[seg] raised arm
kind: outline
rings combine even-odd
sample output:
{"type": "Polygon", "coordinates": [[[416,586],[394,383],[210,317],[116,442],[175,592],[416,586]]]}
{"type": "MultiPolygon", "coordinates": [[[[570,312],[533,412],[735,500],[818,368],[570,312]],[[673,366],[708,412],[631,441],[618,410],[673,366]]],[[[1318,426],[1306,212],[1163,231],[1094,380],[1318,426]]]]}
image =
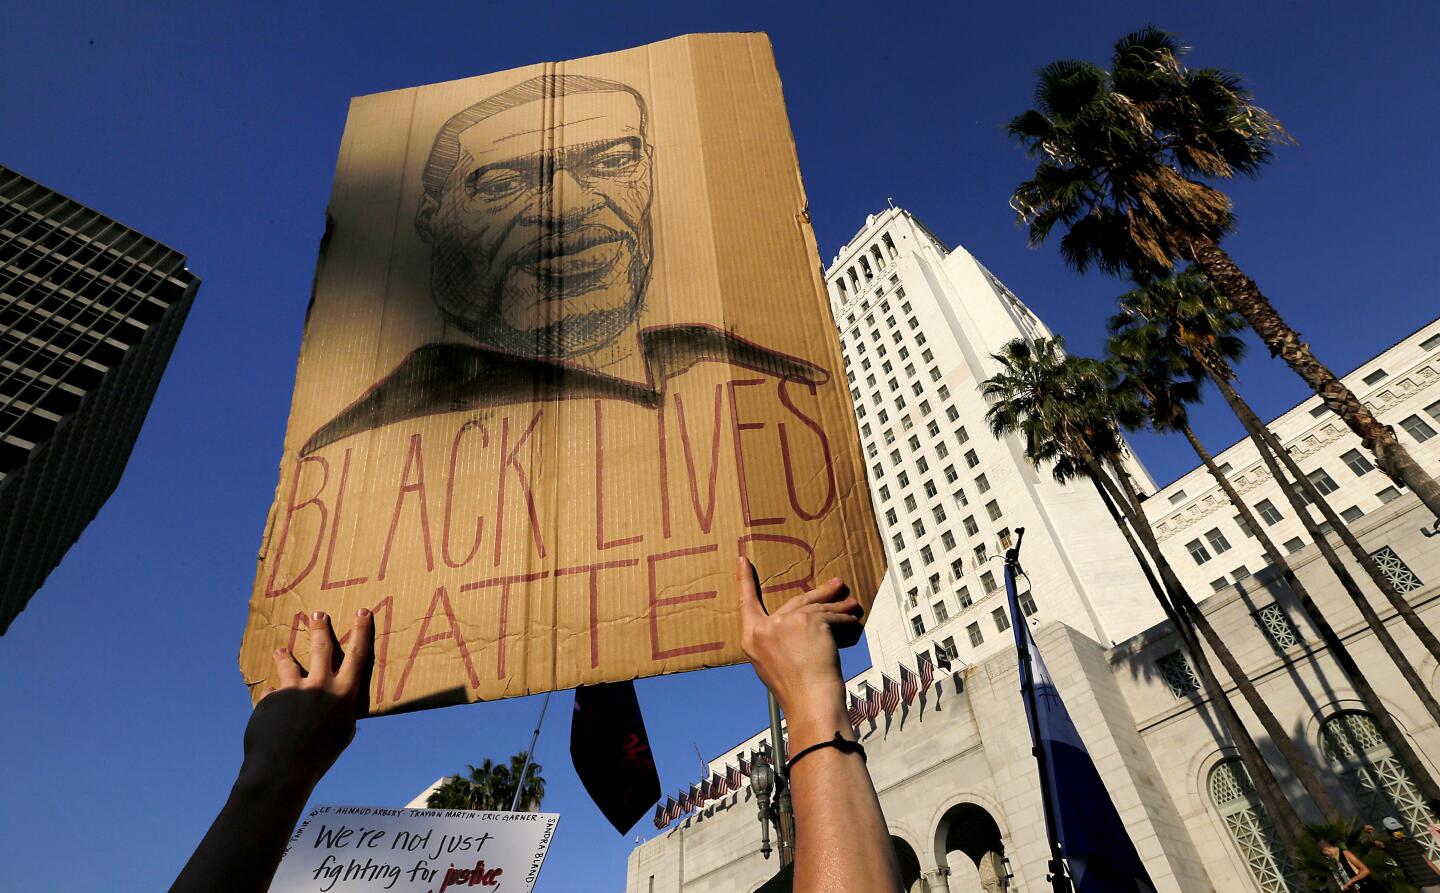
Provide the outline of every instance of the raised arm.
{"type": "Polygon", "coordinates": [[[259,700],[244,733],[244,757],[239,775],[221,812],[172,886],[172,893],[224,890],[239,893],[263,893],[268,889],[289,837],[311,792],[354,736],[357,717],[366,713],[373,654],[373,619],[367,610],[356,614],[348,653],[343,654],[327,615],[318,612],[308,617],[312,664],[307,674],[287,649],[277,649],[273,657],[278,685],[259,700]]]}
{"type": "MultiPolygon", "coordinates": [[[[787,720],[791,755],[838,736],[850,742],[857,738],[846,716],[838,647],[855,643],[860,633],[860,605],[838,578],[831,580],[766,614],[753,566],[742,556],[737,569],[743,648],[762,682],[775,695],[787,720]]],[[[800,893],[863,891],[870,893],[900,893],[898,866],[877,795],[861,754],[823,746],[794,763],[790,780],[796,827],[794,890],[800,893]]]]}

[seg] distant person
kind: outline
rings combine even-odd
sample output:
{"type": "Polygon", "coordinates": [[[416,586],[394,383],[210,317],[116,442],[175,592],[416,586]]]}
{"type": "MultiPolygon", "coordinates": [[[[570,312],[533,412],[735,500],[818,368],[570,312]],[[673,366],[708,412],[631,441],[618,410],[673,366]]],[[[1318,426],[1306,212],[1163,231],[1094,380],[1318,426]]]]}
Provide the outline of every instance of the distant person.
{"type": "Polygon", "coordinates": [[[225,890],[237,893],[264,893],[269,887],[289,838],[316,785],[354,737],[357,718],[366,714],[373,658],[373,617],[363,608],[355,616],[348,652],[343,653],[326,614],[318,612],[308,616],[312,662],[307,672],[287,649],[279,648],[273,654],[277,685],[258,702],[244,732],[244,759],[228,801],[171,888],[172,893],[225,890]]]}
{"type": "Polygon", "coordinates": [[[1423,848],[1415,841],[1407,837],[1401,824],[1396,817],[1386,817],[1381,823],[1390,837],[1386,842],[1386,851],[1399,867],[1407,882],[1419,888],[1422,893],[1440,893],[1440,869],[1427,857],[1423,848]]]}
{"type": "Polygon", "coordinates": [[[1351,851],[1343,848],[1328,839],[1322,839],[1317,842],[1324,857],[1332,863],[1330,870],[1341,890],[1356,893],[1366,893],[1377,889],[1366,880],[1372,876],[1368,866],[1351,851]]]}
{"type": "Polygon", "coordinates": [[[789,774],[796,830],[793,890],[799,893],[822,891],[863,891],[867,893],[900,893],[900,875],[890,836],[864,756],[846,712],[838,647],[855,643],[860,633],[861,605],[839,579],[832,579],[767,614],[753,566],[742,556],[737,569],[743,648],[761,681],[774,694],[786,718],[789,737],[789,774]]]}

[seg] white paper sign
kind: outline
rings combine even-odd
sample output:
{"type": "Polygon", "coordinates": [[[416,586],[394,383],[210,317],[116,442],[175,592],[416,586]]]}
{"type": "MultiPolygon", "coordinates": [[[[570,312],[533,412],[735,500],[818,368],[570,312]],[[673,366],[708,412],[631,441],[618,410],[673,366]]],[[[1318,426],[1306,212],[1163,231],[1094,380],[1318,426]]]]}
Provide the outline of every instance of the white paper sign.
{"type": "Polygon", "coordinates": [[[370,893],[374,891],[410,891],[432,893],[469,888],[486,893],[530,893],[558,824],[559,814],[322,806],[307,815],[294,832],[270,890],[274,893],[370,893]]]}

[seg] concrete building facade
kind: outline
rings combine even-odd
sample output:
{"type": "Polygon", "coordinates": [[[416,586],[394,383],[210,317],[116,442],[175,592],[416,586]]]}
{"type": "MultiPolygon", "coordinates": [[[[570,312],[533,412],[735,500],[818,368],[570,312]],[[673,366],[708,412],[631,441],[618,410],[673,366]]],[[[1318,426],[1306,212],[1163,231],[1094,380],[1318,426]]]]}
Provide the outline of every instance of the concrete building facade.
{"type": "Polygon", "coordinates": [[[118,483],[199,285],[181,253],[0,165],[0,635],[5,630],[92,519],[118,483]]]}
{"type": "MultiPolygon", "coordinates": [[[[989,572],[999,579],[1004,530],[1027,529],[1022,561],[1030,581],[1026,619],[1072,717],[1159,891],[1299,893],[1298,880],[1274,843],[1272,826],[1176,639],[1141,582],[1117,578],[1134,565],[1093,491],[1059,486],[1028,468],[1017,446],[990,438],[975,384],[989,375],[988,355],[1011,337],[1049,332],[967,252],[948,249],[908,213],[893,208],[872,218],[827,271],[891,568],[866,627],[873,667],[847,682],[853,695],[916,663],[920,649],[953,649],[946,639],[978,622],[982,637],[957,636],[954,665],[913,701],[858,727],[909,893],[1046,891],[1047,843],[1012,641],[999,595],[980,590],[967,605],[959,591],[989,572]],[[946,575],[952,555],[967,559],[957,574],[946,575]],[[968,561],[982,542],[988,551],[977,565],[968,561]],[[998,518],[984,510],[990,499],[1000,503],[998,518]]],[[[1383,739],[1284,582],[1253,558],[1252,571],[1215,589],[1202,606],[1301,750],[1322,772],[1342,808],[1370,822],[1394,814],[1422,837],[1426,819],[1417,786],[1383,739]]],[[[760,856],[755,800],[745,784],[707,802],[631,852],[626,893],[751,893],[778,868],[760,856]]],[[[1433,774],[1440,771],[1440,733],[1309,542],[1289,556],[1295,568],[1433,774]]],[[[1378,472],[1357,474],[1371,498],[1349,527],[1368,549],[1394,555],[1386,570],[1427,622],[1440,621],[1440,551],[1430,547],[1428,514],[1410,493],[1388,499],[1369,492],[1385,485],[1378,472]]],[[[1383,365],[1408,403],[1368,397],[1390,422],[1396,411],[1425,412],[1423,389],[1399,383],[1429,379],[1418,351],[1435,351],[1430,326],[1356,371],[1362,377],[1383,365]]],[[[1385,605],[1380,615],[1430,685],[1440,684],[1440,668],[1385,605]]],[[[1149,502],[1180,513],[1209,495],[1191,472],[1149,502]],[[1186,499],[1170,507],[1166,493],[1189,488],[1186,499]]],[[[717,775],[758,751],[766,733],[758,734],[710,762],[717,775]]],[[[1269,741],[1261,747],[1307,819],[1315,817],[1269,741]]],[[[1287,443],[1308,443],[1311,427],[1287,428],[1294,410],[1276,423],[1287,443]]],[[[1335,435],[1321,445],[1339,458],[1347,449],[1335,435]]],[[[1165,541],[1189,562],[1179,529],[1165,541]]],[[[1259,727],[1238,696],[1231,699],[1252,730],[1259,727]]]]}

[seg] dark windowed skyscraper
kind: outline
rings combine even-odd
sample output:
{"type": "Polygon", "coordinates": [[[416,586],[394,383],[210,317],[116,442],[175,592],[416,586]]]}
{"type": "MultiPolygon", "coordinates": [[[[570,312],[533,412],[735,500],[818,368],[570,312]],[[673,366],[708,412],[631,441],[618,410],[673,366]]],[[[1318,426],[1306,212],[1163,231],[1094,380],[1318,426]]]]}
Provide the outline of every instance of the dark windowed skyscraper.
{"type": "Polygon", "coordinates": [[[180,253],[0,165],[0,635],[6,629],[98,511],[118,483],[199,284],[180,253]]]}

